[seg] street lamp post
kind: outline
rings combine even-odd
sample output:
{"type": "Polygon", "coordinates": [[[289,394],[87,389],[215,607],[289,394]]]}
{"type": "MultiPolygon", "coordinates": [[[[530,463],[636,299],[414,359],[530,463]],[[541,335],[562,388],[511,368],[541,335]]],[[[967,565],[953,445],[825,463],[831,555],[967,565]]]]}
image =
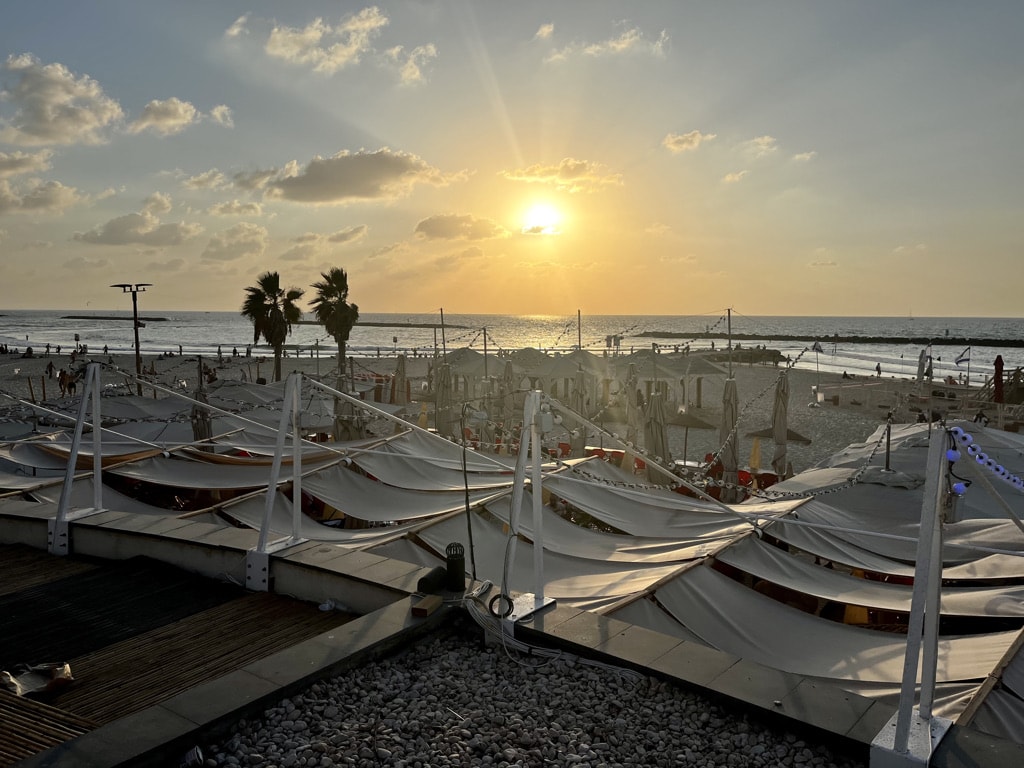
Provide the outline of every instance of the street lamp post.
{"type": "Polygon", "coordinates": [[[131,293],[132,299],[135,354],[137,380],[137,393],[140,397],[142,393],[141,381],[142,367],[139,334],[138,306],[137,297],[138,292],[145,292],[146,288],[152,285],[147,283],[138,283],[134,284],[125,283],[121,284],[114,284],[109,287],[120,287],[123,293],[131,293]]]}

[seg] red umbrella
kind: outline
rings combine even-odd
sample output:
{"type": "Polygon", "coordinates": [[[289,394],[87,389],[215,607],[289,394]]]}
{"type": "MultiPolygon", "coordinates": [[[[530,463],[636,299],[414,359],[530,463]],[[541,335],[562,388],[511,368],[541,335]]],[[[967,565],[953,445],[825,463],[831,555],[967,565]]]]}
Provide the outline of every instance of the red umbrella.
{"type": "Polygon", "coordinates": [[[994,401],[1000,403],[1004,403],[1003,378],[1003,373],[1004,363],[1001,355],[997,355],[994,364],[994,401]]]}

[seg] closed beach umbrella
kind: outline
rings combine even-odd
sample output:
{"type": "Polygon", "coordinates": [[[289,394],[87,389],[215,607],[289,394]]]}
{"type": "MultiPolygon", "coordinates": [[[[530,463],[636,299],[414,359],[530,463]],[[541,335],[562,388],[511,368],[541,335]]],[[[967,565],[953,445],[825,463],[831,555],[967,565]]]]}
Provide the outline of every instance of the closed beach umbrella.
{"type": "Polygon", "coordinates": [[[666,462],[670,460],[667,436],[667,417],[663,392],[653,392],[648,402],[645,410],[644,433],[645,448],[648,454],[654,457],[660,458],[661,462],[666,462]]]}
{"type": "Polygon", "coordinates": [[[407,379],[406,366],[406,356],[403,354],[398,356],[396,364],[396,371],[392,382],[391,403],[399,405],[405,405],[409,402],[406,397],[407,379]]]}
{"type": "Polygon", "coordinates": [[[636,368],[630,363],[627,373],[624,392],[625,398],[626,442],[636,442],[641,418],[638,398],[636,368]]]}
{"type": "Polygon", "coordinates": [[[921,381],[925,378],[928,359],[927,348],[921,350],[918,363],[916,378],[917,381],[921,381]]]}
{"type": "Polygon", "coordinates": [[[994,402],[999,403],[1004,403],[1004,385],[1003,380],[1004,362],[1001,355],[997,355],[994,362],[993,393],[994,402]]]}
{"type": "Polygon", "coordinates": [[[787,462],[788,422],[788,410],[789,394],[788,375],[787,371],[781,371],[777,382],[773,406],[772,425],[772,437],[775,447],[771,462],[774,472],[780,479],[785,477],[787,462]]]}
{"type": "Polygon", "coordinates": [[[439,367],[434,381],[435,391],[435,429],[443,436],[447,437],[453,435],[452,424],[452,388],[451,369],[448,363],[442,363],[439,367]]]}
{"type": "Polygon", "coordinates": [[[204,389],[200,388],[197,392],[195,399],[198,402],[191,407],[191,420],[194,441],[198,443],[203,442],[199,449],[205,451],[212,451],[212,447],[206,442],[212,437],[212,417],[209,409],[205,407],[209,402],[204,389]]]}
{"type": "Polygon", "coordinates": [[[587,416],[586,407],[586,386],[585,373],[581,367],[574,374],[572,380],[572,386],[570,400],[569,404],[571,409],[584,416],[587,416]]]}
{"type": "MultiPolygon", "coordinates": [[[[728,378],[725,383],[723,394],[723,406],[720,430],[720,441],[723,447],[719,456],[723,469],[723,482],[732,485],[736,485],[738,481],[739,447],[735,429],[738,419],[738,396],[735,378],[728,378]]],[[[734,501],[735,493],[731,488],[723,489],[721,496],[722,501],[734,501]]]]}

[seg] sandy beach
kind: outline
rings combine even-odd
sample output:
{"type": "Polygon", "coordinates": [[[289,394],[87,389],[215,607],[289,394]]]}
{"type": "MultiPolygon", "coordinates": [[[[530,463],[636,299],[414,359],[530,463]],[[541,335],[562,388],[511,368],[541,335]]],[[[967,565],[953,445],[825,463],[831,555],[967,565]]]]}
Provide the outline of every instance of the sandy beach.
{"type": "MultiPolygon", "coordinates": [[[[787,456],[795,471],[801,471],[852,443],[862,441],[881,424],[892,409],[897,420],[913,421],[915,415],[906,408],[906,395],[918,389],[912,379],[842,379],[840,375],[793,369],[788,372],[790,389],[789,428],[810,439],[810,444],[789,443],[787,456]],[[823,393],[819,403],[813,388],[823,393]]],[[[78,355],[73,363],[69,355],[39,355],[29,358],[11,354],[0,357],[0,416],[27,419],[31,411],[15,399],[42,404],[61,404],[66,411],[70,401],[60,393],[57,372],[62,368],[68,371],[80,369],[85,361],[78,355]]],[[[202,368],[214,370],[217,380],[254,381],[273,378],[273,358],[226,355],[220,358],[189,355],[142,356],[142,368],[146,378],[172,390],[194,392],[202,368]]],[[[772,451],[771,440],[750,438],[747,433],[770,428],[773,397],[781,368],[754,363],[732,366],[740,401],[739,450],[741,465],[754,464],[768,468],[772,451]]],[[[716,428],[709,430],[669,426],[669,445],[673,459],[700,460],[720,447],[719,428],[721,420],[724,377],[706,377],[700,404],[689,407],[692,414],[716,428]]],[[[136,369],[134,355],[100,355],[87,358],[105,363],[102,374],[103,387],[117,387],[128,393],[135,389],[128,375],[136,369]]],[[[331,384],[337,359],[291,357],[282,360],[283,375],[297,370],[331,384]]],[[[396,357],[354,357],[355,372],[387,375],[395,373],[396,357]]],[[[426,383],[431,358],[407,358],[406,370],[415,398],[426,383]]],[[[607,435],[588,435],[589,442],[615,445],[611,435],[625,435],[625,425],[601,421],[607,435]]],[[[409,408],[409,419],[418,415],[418,407],[409,408]]],[[[153,389],[144,387],[144,396],[154,396],[153,389]]]]}

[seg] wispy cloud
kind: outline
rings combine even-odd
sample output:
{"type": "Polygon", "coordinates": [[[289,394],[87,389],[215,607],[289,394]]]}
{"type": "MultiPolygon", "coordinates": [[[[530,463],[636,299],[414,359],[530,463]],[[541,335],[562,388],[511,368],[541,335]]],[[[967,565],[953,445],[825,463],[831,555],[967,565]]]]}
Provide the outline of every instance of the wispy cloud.
{"type": "Polygon", "coordinates": [[[263,212],[261,204],[257,202],[242,202],[236,199],[231,201],[216,204],[210,207],[207,212],[213,215],[222,216],[244,215],[245,216],[261,216],[263,212]]]}
{"type": "Polygon", "coordinates": [[[42,150],[35,153],[28,153],[20,152],[6,153],[0,152],[0,178],[11,177],[26,173],[36,173],[47,170],[51,167],[52,150],[42,150]]]}
{"type": "Polygon", "coordinates": [[[388,50],[385,54],[386,59],[398,68],[399,80],[402,85],[414,85],[426,81],[423,69],[425,65],[438,56],[437,46],[430,44],[426,45],[418,46],[407,52],[402,46],[396,46],[388,50]]]}
{"type": "Polygon", "coordinates": [[[372,50],[372,42],[390,21],[377,7],[369,7],[340,21],[337,25],[333,26],[319,18],[302,28],[274,26],[264,48],[269,56],[292,63],[311,66],[314,71],[332,74],[348,66],[359,63],[362,56],[372,50]]]}
{"type": "Polygon", "coordinates": [[[737,183],[743,179],[748,173],[747,169],[742,171],[734,172],[725,175],[722,180],[724,183],[731,184],[737,183]]]}
{"type": "Polygon", "coordinates": [[[148,103],[139,117],[128,126],[129,133],[137,134],[147,130],[163,136],[173,135],[181,132],[198,121],[200,115],[195,106],[188,102],[173,97],[165,100],[153,100],[148,103]]]}
{"type": "Polygon", "coordinates": [[[147,198],[141,211],[117,217],[84,233],[76,232],[73,236],[73,240],[98,245],[124,245],[135,244],[156,247],[166,247],[180,244],[199,235],[202,231],[202,225],[183,222],[161,223],[157,214],[168,212],[171,208],[171,202],[169,197],[160,193],[156,193],[147,198]]]}
{"type": "Polygon", "coordinates": [[[698,130],[693,130],[683,134],[668,133],[662,141],[662,145],[674,154],[695,150],[703,143],[716,139],[716,134],[711,133],[703,134],[698,130]]]}
{"type": "Polygon", "coordinates": [[[467,214],[444,214],[429,217],[420,221],[415,228],[415,232],[418,236],[429,239],[456,239],[477,240],[507,237],[510,233],[502,226],[493,220],[485,218],[480,218],[467,214]]]}
{"type": "Polygon", "coordinates": [[[66,186],[56,181],[45,182],[38,179],[32,179],[21,185],[14,186],[4,179],[0,179],[0,214],[9,213],[59,213],[81,202],[83,198],[76,188],[66,186]]]}
{"type": "Polygon", "coordinates": [[[617,36],[597,42],[575,42],[552,52],[545,60],[549,62],[559,62],[578,56],[600,57],[625,55],[639,53],[662,57],[669,42],[668,34],[664,29],[653,39],[649,39],[639,28],[631,27],[625,29],[617,36]]]}
{"type": "Polygon", "coordinates": [[[612,185],[617,186],[623,183],[621,174],[605,173],[601,164],[567,157],[563,159],[556,165],[535,164],[525,168],[503,171],[499,174],[508,180],[546,184],[568,192],[591,191],[604,186],[612,185]]]}

